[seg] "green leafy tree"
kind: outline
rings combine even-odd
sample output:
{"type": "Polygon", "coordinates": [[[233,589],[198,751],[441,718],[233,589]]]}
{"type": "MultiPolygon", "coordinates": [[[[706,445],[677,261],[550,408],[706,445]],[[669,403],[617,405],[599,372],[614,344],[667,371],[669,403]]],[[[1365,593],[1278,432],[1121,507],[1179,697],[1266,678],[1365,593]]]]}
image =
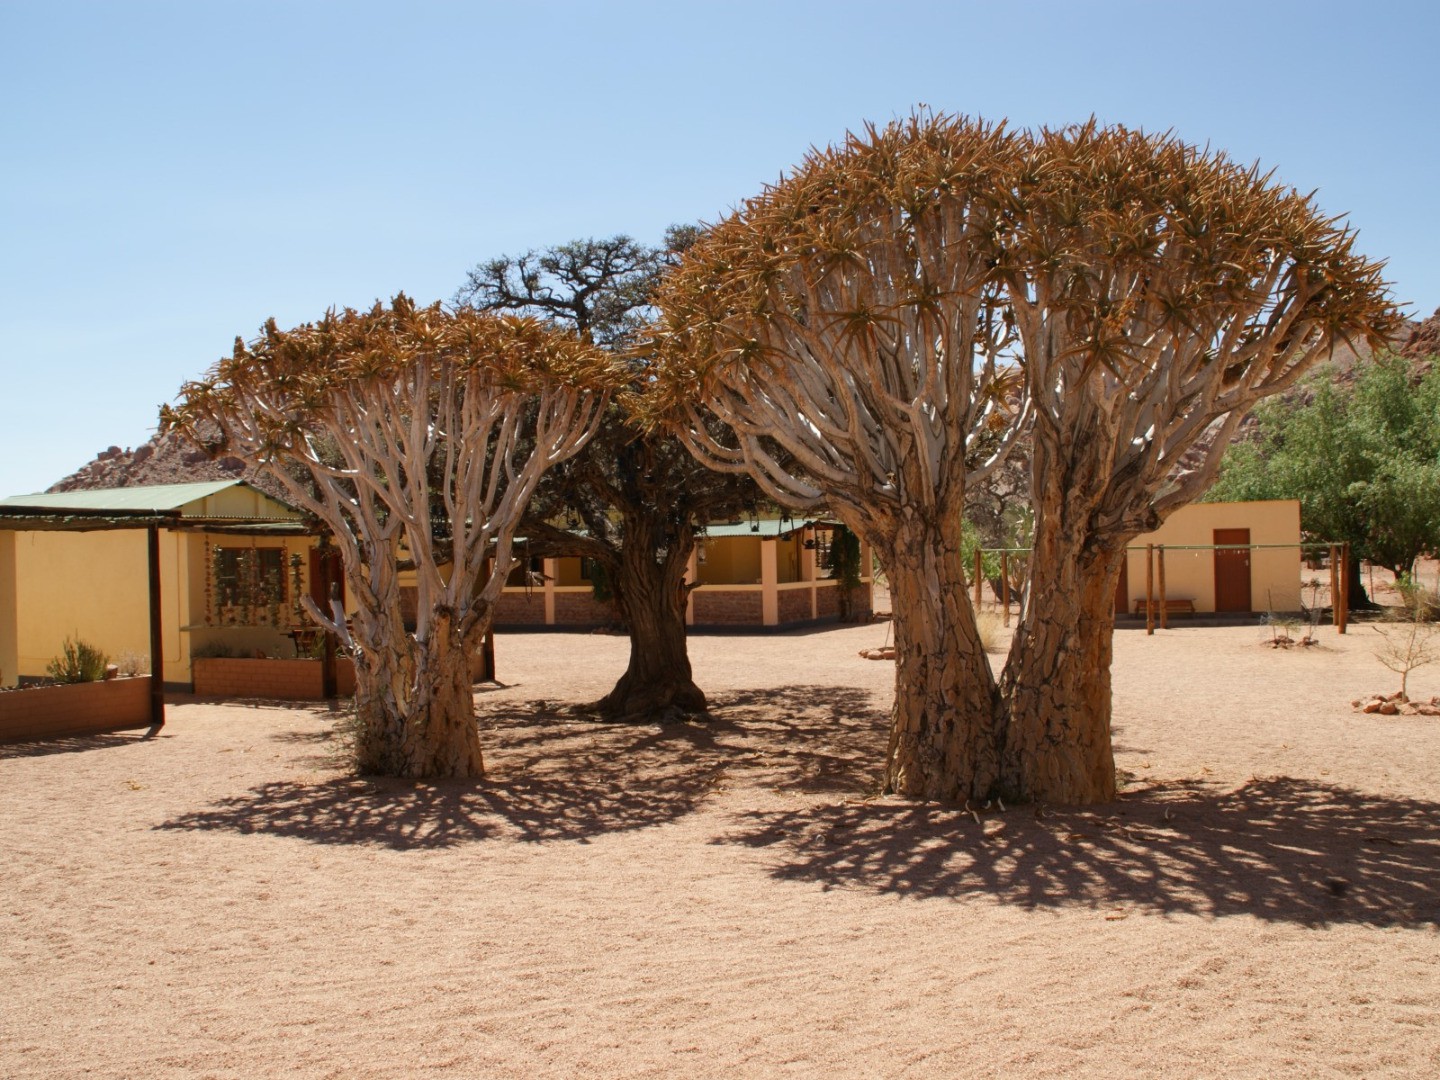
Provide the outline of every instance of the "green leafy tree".
{"type": "Polygon", "coordinates": [[[1364,559],[1403,575],[1410,571],[1417,556],[1440,549],[1440,371],[1433,370],[1417,381],[1409,361],[1389,354],[1358,370],[1352,387],[1340,386],[1329,368],[1307,383],[1300,401],[1271,402],[1257,411],[1257,435],[1227,452],[1218,481],[1207,496],[1212,502],[1291,497],[1300,501],[1303,534],[1311,541],[1351,543],[1350,592],[1353,604],[1368,605],[1358,567],[1364,559]]]}
{"type": "Polygon", "coordinates": [[[532,553],[590,558],[614,602],[631,640],[629,664],[612,691],[590,708],[611,720],[651,720],[672,712],[697,713],[707,709],[706,697],[693,679],[686,643],[686,570],[700,531],[707,522],[733,520],[756,507],[759,491],[747,477],[713,472],[699,464],[673,435],[643,429],[633,418],[635,404],[647,391],[651,361],[634,343],[649,322],[652,296],[666,268],[697,233],[692,226],[676,226],[667,231],[664,247],[650,247],[625,236],[580,240],[541,251],[495,258],[472,269],[455,299],[458,304],[487,311],[527,314],[576,330],[581,337],[627,359],[630,391],[614,400],[595,439],[579,455],[548,470],[530,504],[523,526],[532,553]]]}
{"type": "Polygon", "coordinates": [[[860,586],[862,579],[862,558],[859,538],[844,525],[836,526],[830,549],[830,559],[832,574],[839,592],[839,616],[842,621],[849,621],[853,616],[853,592],[860,586]]]}

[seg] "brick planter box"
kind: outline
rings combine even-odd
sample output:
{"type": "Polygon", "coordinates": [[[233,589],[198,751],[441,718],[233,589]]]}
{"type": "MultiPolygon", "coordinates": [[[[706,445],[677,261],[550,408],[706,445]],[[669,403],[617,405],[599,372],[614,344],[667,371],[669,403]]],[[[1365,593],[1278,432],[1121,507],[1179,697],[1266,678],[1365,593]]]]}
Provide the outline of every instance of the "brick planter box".
{"type": "MultiPolygon", "coordinates": [[[[264,698],[282,700],[321,700],[323,696],[323,661],[309,659],[198,658],[192,661],[193,692],[198,695],[238,698],[264,698]]],[[[341,657],[336,660],[337,694],[343,698],[354,694],[354,670],[350,659],[341,657]]]]}
{"type": "Polygon", "coordinates": [[[115,680],[27,688],[0,693],[0,743],[107,732],[149,726],[151,677],[145,676],[115,680]]]}

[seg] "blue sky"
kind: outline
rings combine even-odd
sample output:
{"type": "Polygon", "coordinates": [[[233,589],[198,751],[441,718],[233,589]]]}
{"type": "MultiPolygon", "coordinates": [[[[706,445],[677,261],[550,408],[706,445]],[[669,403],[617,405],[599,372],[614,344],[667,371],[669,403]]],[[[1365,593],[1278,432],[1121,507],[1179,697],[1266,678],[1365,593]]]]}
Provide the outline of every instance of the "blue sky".
{"type": "Polygon", "coordinates": [[[893,2],[526,3],[112,2],[0,0],[0,496],[41,490],[112,444],[134,447],[153,432],[157,407],[272,314],[284,326],[404,291],[424,301],[451,297],[470,265],[493,255],[621,231],[654,242],[668,223],[714,218],[798,161],[809,146],[839,140],[849,128],[905,115],[917,104],[1030,126],[1098,118],[1177,134],[1266,165],[1359,229],[1361,250],[1388,260],[1396,297],[1421,317],[1440,307],[1439,84],[1430,69],[1440,24],[1435,4],[1295,2],[893,2]]]}

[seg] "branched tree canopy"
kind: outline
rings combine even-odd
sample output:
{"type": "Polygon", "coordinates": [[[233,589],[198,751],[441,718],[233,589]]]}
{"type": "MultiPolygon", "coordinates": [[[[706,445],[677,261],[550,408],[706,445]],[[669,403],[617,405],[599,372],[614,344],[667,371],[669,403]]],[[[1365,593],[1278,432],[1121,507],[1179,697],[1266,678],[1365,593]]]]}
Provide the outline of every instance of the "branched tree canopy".
{"type": "Polygon", "coordinates": [[[712,469],[749,472],[776,501],[794,506],[826,505],[875,548],[890,577],[897,646],[897,700],[887,765],[887,784],[898,793],[945,798],[987,793],[999,775],[993,680],[970,610],[959,553],[966,486],[997,468],[1025,428],[1031,390],[1019,375],[995,269],[1001,260],[1025,145],[1002,128],[954,118],[920,117],[853,136],[842,147],[813,152],[790,176],[753,198],[697,241],[662,291],[664,363],[658,404],[693,452],[712,469]],[[703,422],[706,408],[727,427],[719,433],[703,422]]]}
{"type": "Polygon", "coordinates": [[[886,774],[900,793],[953,798],[1004,796],[1071,802],[1104,801],[1116,790],[1109,732],[1109,673],[1114,587],[1127,541],[1203,491],[1234,428],[1254,403],[1291,385],[1337,339],[1383,335],[1396,319],[1376,265],[1353,251],[1353,234],[1269,177],[1173,138],[1087,124],[1023,135],[964,118],[924,115],[851,137],[842,148],[819,151],[696,243],[663,292],[669,419],[701,458],[718,468],[744,469],[787,501],[825,501],[879,549],[892,581],[897,643],[897,703],[886,774]],[[1029,599],[998,689],[979,648],[957,558],[964,489],[995,470],[1028,431],[1035,538],[1029,599]],[[730,428],[719,438],[694,423],[696,402],[710,407],[730,428]],[[1184,458],[1207,428],[1214,436],[1210,453],[1184,458]],[[768,449],[774,443],[792,455],[783,468],[768,449]]]}
{"type": "Polygon", "coordinates": [[[533,320],[419,306],[403,296],[365,312],[346,310],[284,332],[270,320],[254,342],[242,342],[202,380],[184,385],[179,403],[162,411],[162,424],[264,470],[331,531],[343,559],[348,592],[357,605],[351,634],[357,675],[358,763],[362,771],[411,776],[478,775],[484,770],[469,688],[468,655],[483,633],[510,564],[514,529],[544,470],[578,451],[593,433],[622,374],[608,354],[533,320]],[[401,558],[412,564],[418,589],[417,626],[408,634],[400,612],[401,558]],[[497,572],[482,584],[487,559],[494,557],[497,572]],[[218,428],[219,442],[204,437],[218,428]]]}

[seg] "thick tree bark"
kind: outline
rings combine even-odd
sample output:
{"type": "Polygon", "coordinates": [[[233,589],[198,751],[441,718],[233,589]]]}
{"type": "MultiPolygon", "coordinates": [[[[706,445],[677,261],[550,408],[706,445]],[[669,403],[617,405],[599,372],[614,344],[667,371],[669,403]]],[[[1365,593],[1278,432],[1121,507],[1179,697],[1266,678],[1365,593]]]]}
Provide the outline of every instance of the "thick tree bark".
{"type": "Polygon", "coordinates": [[[1032,562],[1030,593],[1000,684],[1000,707],[1008,721],[1004,735],[1003,790],[1009,799],[1075,805],[1105,802],[1115,797],[1116,785],[1111,736],[1111,669],[1115,595],[1125,540],[1116,537],[1105,545],[1041,528],[1032,562]]]}
{"type": "Polygon", "coordinates": [[[619,553],[620,571],[611,575],[616,603],[630,635],[629,666],[612,691],[591,708],[605,719],[616,721],[659,721],[676,713],[695,714],[707,711],[706,697],[693,680],[687,647],[685,572],[693,545],[693,530],[687,527],[668,546],[658,550],[647,521],[627,521],[626,539],[619,553]]]}
{"type": "Polygon", "coordinates": [[[955,529],[947,531],[907,513],[893,548],[882,556],[890,581],[896,650],[896,694],[885,773],[886,791],[908,797],[957,801],[990,798],[999,779],[998,731],[995,683],[970,604],[960,555],[958,517],[955,529]]]}
{"type": "Polygon", "coordinates": [[[387,648],[362,647],[356,657],[357,765],[361,774],[424,778],[475,778],[485,774],[469,674],[469,656],[479,637],[473,628],[468,635],[456,631],[449,616],[437,612],[432,635],[424,644],[402,636],[403,646],[387,648]]]}

